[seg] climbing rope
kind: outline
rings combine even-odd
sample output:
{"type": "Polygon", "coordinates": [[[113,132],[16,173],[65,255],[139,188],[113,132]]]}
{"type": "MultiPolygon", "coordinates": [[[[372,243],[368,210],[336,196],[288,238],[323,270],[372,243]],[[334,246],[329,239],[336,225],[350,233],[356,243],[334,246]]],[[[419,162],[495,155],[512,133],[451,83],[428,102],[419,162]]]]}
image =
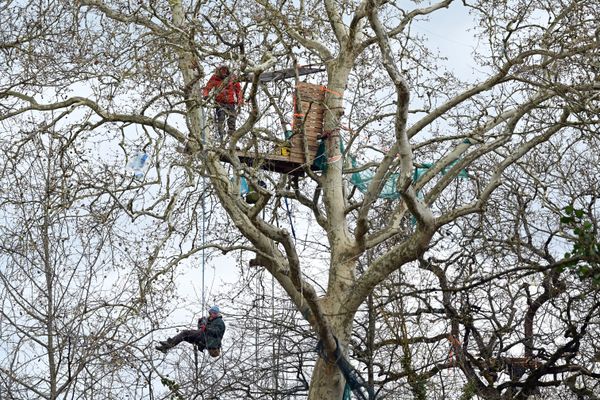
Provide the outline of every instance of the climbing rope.
{"type": "Polygon", "coordinates": [[[296,235],[292,218],[291,209],[290,211],[289,204],[286,196],[284,199],[286,210],[288,217],[291,229],[292,235],[294,239],[294,242],[296,242],[296,235]]]}

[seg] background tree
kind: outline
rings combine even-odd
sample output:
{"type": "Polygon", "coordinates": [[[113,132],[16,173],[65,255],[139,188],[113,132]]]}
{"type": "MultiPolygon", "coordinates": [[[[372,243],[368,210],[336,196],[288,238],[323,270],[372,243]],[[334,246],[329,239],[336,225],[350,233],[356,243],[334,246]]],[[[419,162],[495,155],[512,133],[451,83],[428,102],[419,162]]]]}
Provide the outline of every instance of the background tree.
{"type": "MultiPolygon", "coordinates": [[[[97,164],[88,186],[97,190],[98,201],[110,201],[110,211],[134,221],[146,240],[131,267],[139,274],[139,298],[129,300],[134,304],[145,304],[182,262],[209,246],[225,252],[242,249],[254,255],[248,267],[266,270],[321,342],[325,359],[334,359],[338,343],[344,354],[352,347],[358,366],[365,365],[369,382],[386,395],[442,396],[464,384],[463,397],[525,397],[542,387],[561,385],[549,375],[569,373],[567,391],[590,390],[577,380],[597,379],[593,368],[583,369],[582,346],[597,322],[595,294],[585,297],[587,283],[564,278],[565,231],[558,225],[563,206],[581,201],[591,220],[596,221],[595,182],[572,180],[571,171],[590,177],[596,164],[577,169],[559,156],[577,160],[597,148],[598,82],[598,9],[592,1],[536,2],[411,2],[405,5],[376,1],[254,2],[242,8],[237,2],[203,2],[135,3],[84,0],[76,4],[6,4],[3,9],[2,62],[9,67],[1,83],[4,131],[12,133],[24,118],[56,133],[67,149],[80,147],[97,164]],[[326,69],[324,132],[328,170],[318,174],[302,165],[306,178],[294,186],[287,175],[268,174],[241,162],[235,148],[257,142],[263,149],[279,142],[281,123],[270,123],[267,116],[279,112],[279,120],[290,120],[292,82],[263,86],[256,78],[261,72],[307,60],[320,62],[326,69]],[[199,88],[209,68],[224,62],[255,79],[244,88],[249,105],[237,131],[222,145],[215,142],[206,120],[210,105],[200,98],[199,88]],[[473,56],[479,71],[474,78],[452,75],[427,39],[414,32],[428,18],[445,13],[449,7],[470,12],[479,46],[473,56]],[[132,181],[122,170],[137,148],[151,154],[150,167],[141,181],[132,181]],[[298,241],[284,225],[284,201],[291,201],[295,219],[306,218],[309,233],[298,241]],[[364,194],[348,184],[353,156],[373,174],[364,194]],[[256,204],[248,206],[238,194],[241,175],[257,188],[259,179],[269,181],[256,204]],[[395,182],[398,198],[391,201],[378,198],[388,178],[395,182]],[[187,143],[192,147],[192,156],[178,155],[174,149],[187,143]],[[509,357],[531,360],[524,366],[506,365],[509,357]],[[461,373],[447,389],[446,375],[461,373]],[[535,292],[525,280],[534,277],[535,292]],[[203,215],[208,202],[213,213],[203,215]],[[554,341],[563,331],[564,343],[554,341]]],[[[345,383],[337,366],[319,357],[310,367],[309,399],[341,398],[345,383]]],[[[40,134],[36,129],[21,142],[32,143],[40,134]]],[[[11,137],[10,147],[21,143],[11,137]]]]}
{"type": "MultiPolygon", "coordinates": [[[[10,137],[2,139],[2,188],[0,196],[2,227],[0,286],[2,304],[0,308],[1,376],[0,392],[3,398],[21,399],[34,397],[42,399],[75,398],[108,398],[128,394],[134,399],[147,390],[146,376],[148,369],[144,363],[148,335],[158,328],[157,322],[165,313],[165,301],[174,293],[167,281],[155,284],[151,291],[146,286],[149,279],[143,266],[149,254],[142,247],[150,245],[150,241],[134,240],[137,234],[119,203],[123,196],[110,197],[105,187],[112,187],[115,181],[123,183],[124,176],[114,176],[88,158],[84,146],[71,142],[76,134],[67,130],[43,129],[23,118],[10,137]]],[[[55,122],[65,115],[54,115],[55,122]]]]}

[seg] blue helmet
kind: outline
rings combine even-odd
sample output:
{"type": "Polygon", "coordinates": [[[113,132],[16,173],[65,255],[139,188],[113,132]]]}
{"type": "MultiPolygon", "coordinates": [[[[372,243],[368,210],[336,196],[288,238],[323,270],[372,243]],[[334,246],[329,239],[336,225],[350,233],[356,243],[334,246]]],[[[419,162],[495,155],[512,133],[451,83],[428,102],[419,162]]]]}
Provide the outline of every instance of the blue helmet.
{"type": "Polygon", "coordinates": [[[213,305],[213,306],[209,308],[208,312],[211,313],[216,313],[216,314],[220,313],[220,310],[218,306],[217,305],[213,305]]]}

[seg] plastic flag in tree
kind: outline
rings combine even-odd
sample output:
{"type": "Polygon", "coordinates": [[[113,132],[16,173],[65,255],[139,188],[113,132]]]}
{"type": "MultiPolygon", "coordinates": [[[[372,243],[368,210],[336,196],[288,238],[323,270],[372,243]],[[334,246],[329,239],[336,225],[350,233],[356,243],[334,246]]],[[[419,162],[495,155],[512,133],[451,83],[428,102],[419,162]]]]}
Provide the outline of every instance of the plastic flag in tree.
{"type": "Polygon", "coordinates": [[[128,166],[134,173],[134,177],[137,179],[143,179],[145,172],[144,167],[148,158],[148,154],[142,151],[138,151],[133,158],[129,162],[128,166]]]}
{"type": "Polygon", "coordinates": [[[292,129],[290,125],[291,124],[285,124],[285,130],[284,135],[286,140],[288,140],[292,137],[293,133],[292,129]]]}
{"type": "MultiPolygon", "coordinates": [[[[288,124],[286,124],[284,134],[286,142],[287,141],[289,141],[293,135],[292,127],[288,124]]],[[[290,150],[289,144],[288,144],[280,148],[281,152],[281,156],[289,156],[291,148],[290,150]]]]}
{"type": "Polygon", "coordinates": [[[241,176],[243,177],[240,177],[240,194],[242,195],[246,195],[250,191],[248,183],[245,177],[241,176]]]}

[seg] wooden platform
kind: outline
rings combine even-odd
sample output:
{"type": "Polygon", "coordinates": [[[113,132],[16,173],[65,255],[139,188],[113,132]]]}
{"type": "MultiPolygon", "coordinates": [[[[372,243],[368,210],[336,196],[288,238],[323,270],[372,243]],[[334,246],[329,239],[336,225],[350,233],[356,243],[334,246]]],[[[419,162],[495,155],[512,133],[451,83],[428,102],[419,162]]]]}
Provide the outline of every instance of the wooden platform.
{"type": "Polygon", "coordinates": [[[245,153],[241,151],[237,151],[236,154],[242,163],[251,166],[271,171],[300,177],[305,175],[304,170],[302,166],[303,162],[299,162],[295,160],[291,160],[290,157],[274,154],[262,154],[257,158],[253,153],[245,153]]]}
{"type": "MultiPolygon", "coordinates": [[[[263,72],[259,77],[259,81],[263,83],[287,79],[296,77],[296,75],[301,76],[312,74],[320,72],[325,72],[326,70],[323,65],[307,65],[303,66],[298,66],[294,68],[289,68],[273,71],[263,72]]],[[[238,80],[246,82],[252,82],[256,76],[252,73],[246,75],[242,75],[238,80]]]]}
{"type": "MultiPolygon", "coordinates": [[[[325,95],[325,91],[323,86],[305,83],[299,83],[296,88],[298,101],[294,98],[294,105],[293,134],[289,140],[291,144],[287,155],[281,155],[281,149],[275,149],[271,152],[258,154],[252,151],[237,151],[236,154],[241,162],[253,167],[295,176],[304,176],[304,164],[311,166],[318,150],[318,139],[323,130],[323,121],[325,110],[323,103],[325,95]],[[305,145],[308,149],[308,156],[305,160],[304,151],[305,145]]],[[[222,161],[229,162],[223,156],[222,161]]]]}

